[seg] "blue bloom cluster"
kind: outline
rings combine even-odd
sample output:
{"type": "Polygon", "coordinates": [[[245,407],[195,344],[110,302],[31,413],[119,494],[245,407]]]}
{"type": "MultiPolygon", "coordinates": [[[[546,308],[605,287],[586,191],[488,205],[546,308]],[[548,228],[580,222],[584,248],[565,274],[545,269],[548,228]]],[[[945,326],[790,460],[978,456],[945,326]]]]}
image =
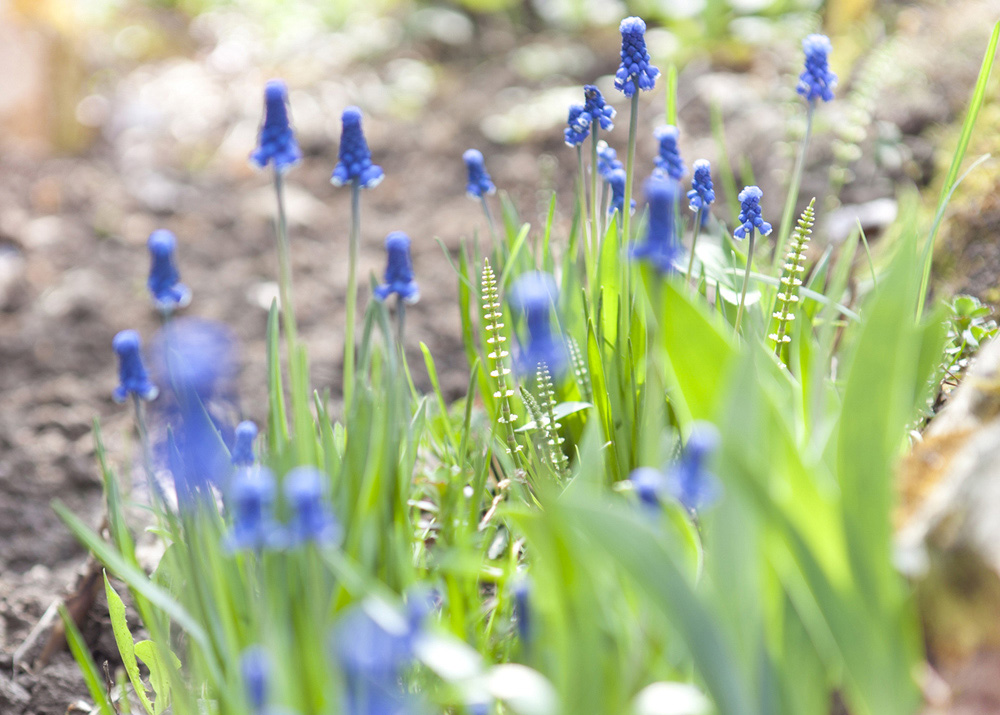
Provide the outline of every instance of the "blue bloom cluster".
{"type": "Polygon", "coordinates": [[[124,402],[131,393],[144,400],[153,400],[158,394],[158,388],[150,381],[140,353],[141,340],[138,333],[133,330],[123,330],[114,337],[112,344],[113,349],[119,359],[119,386],[115,388],[112,394],[114,400],[120,403],[124,402]]]}
{"type": "Polygon", "coordinates": [[[463,153],[463,159],[467,169],[468,178],[467,185],[467,194],[470,198],[477,199],[495,193],[496,188],[489,174],[486,170],[482,153],[474,149],[470,149],[463,153]]]}
{"type": "Polygon", "coordinates": [[[696,212],[700,210],[707,211],[709,207],[716,200],[711,175],[711,166],[707,160],[699,159],[693,163],[693,171],[692,188],[687,193],[690,210],[696,212]]]}
{"type": "Polygon", "coordinates": [[[764,236],[769,235],[773,227],[762,219],[762,211],[760,205],[760,201],[762,197],[762,190],[756,186],[746,186],[740,193],[738,198],[741,204],[738,220],[740,224],[734,231],[734,237],[739,240],[744,239],[756,229],[764,236]]]}
{"type": "Polygon", "coordinates": [[[522,644],[529,645],[532,639],[532,624],[530,604],[529,600],[531,591],[530,583],[526,577],[521,577],[516,579],[512,589],[515,606],[516,627],[522,644]]]}
{"type": "Polygon", "coordinates": [[[301,153],[291,127],[288,112],[287,90],[284,82],[278,78],[268,82],[265,88],[265,110],[264,119],[259,132],[258,146],[251,154],[251,161],[262,169],[272,162],[277,170],[283,172],[301,160],[301,153]]]}
{"type": "Polygon", "coordinates": [[[837,76],[829,69],[828,56],[832,50],[832,46],[828,37],[820,34],[812,34],[805,37],[802,44],[805,55],[805,67],[799,78],[797,92],[809,102],[814,104],[817,99],[830,102],[834,97],[833,90],[837,82],[837,76]]]}
{"type": "Polygon", "coordinates": [[[254,442],[258,434],[258,430],[257,425],[252,421],[246,420],[239,423],[235,429],[234,443],[231,452],[231,460],[234,465],[240,467],[250,467],[254,462],[254,442]]]}
{"type": "Polygon", "coordinates": [[[327,504],[325,494],[325,477],[320,471],[312,467],[297,467],[286,474],[284,480],[284,493],[286,501],[293,509],[292,519],[288,526],[287,538],[289,546],[295,546],[310,542],[318,544],[331,544],[339,541],[341,532],[340,525],[327,504]]]}
{"type": "Polygon", "coordinates": [[[648,508],[658,510],[664,497],[674,498],[690,511],[706,508],[717,498],[720,490],[716,479],[706,468],[706,463],[718,445],[718,431],[709,423],[698,422],[693,425],[687,442],[678,461],[665,472],[652,467],[640,467],[631,473],[629,480],[641,503],[648,508]]]}
{"type": "Polygon", "coordinates": [[[384,276],[384,283],[375,288],[374,295],[378,300],[383,301],[393,294],[398,295],[400,299],[409,304],[416,303],[419,299],[419,289],[414,278],[410,252],[410,238],[400,230],[389,233],[385,241],[385,246],[387,253],[387,266],[384,276]]]}
{"type": "Polygon", "coordinates": [[[259,551],[280,546],[283,541],[282,526],[274,519],[273,510],[276,490],[274,474],[266,467],[246,467],[237,470],[230,487],[227,501],[232,517],[232,528],[223,541],[228,551],[245,550],[259,551]]]}
{"type": "Polygon", "coordinates": [[[637,89],[647,91],[652,89],[659,74],[659,69],[650,64],[650,58],[646,47],[645,36],[646,26],[644,21],[637,17],[628,17],[621,21],[620,30],[622,39],[621,54],[621,64],[616,73],[615,87],[627,97],[631,97],[636,93],[637,89]]]}
{"type": "Polygon", "coordinates": [[[630,251],[633,258],[648,261],[659,273],[666,273],[674,270],[674,262],[681,250],[676,234],[674,208],[677,200],[678,186],[674,180],[653,174],[645,183],[645,192],[649,215],[647,232],[644,242],[635,244],[630,251]]]}
{"type": "Polygon", "coordinates": [[[597,150],[598,154],[598,162],[597,166],[599,174],[606,180],[611,171],[625,169],[623,164],[617,157],[617,152],[602,140],[598,144],[597,150]]]}
{"type": "Polygon", "coordinates": [[[553,334],[551,323],[551,314],[558,301],[558,290],[554,278],[546,273],[535,271],[522,274],[512,286],[508,301],[513,311],[523,317],[527,325],[528,336],[514,365],[520,374],[533,374],[540,363],[545,363],[553,377],[561,376],[567,365],[566,349],[561,337],[553,334]]]}
{"type": "Polygon", "coordinates": [[[162,312],[169,313],[190,303],[191,293],[187,287],[179,282],[179,273],[174,258],[176,247],[176,237],[168,230],[161,229],[153,232],[148,238],[147,245],[152,260],[147,284],[156,308],[162,312]]]}
{"type": "Polygon", "coordinates": [[[591,120],[583,105],[571,105],[568,115],[567,126],[564,132],[565,143],[569,146],[574,147],[582,145],[590,133],[591,120]]]}
{"type": "Polygon", "coordinates": [[[382,168],[372,163],[370,151],[361,126],[362,114],[359,108],[351,106],[345,109],[342,115],[342,132],[337,164],[330,180],[336,186],[340,186],[356,181],[361,188],[374,188],[384,179],[384,173],[382,168]]]}
{"type": "Polygon", "coordinates": [[[658,169],[674,180],[680,180],[686,173],[687,169],[680,155],[678,143],[679,132],[676,126],[667,125],[658,128],[654,134],[659,143],[659,152],[655,160],[655,164],[658,169]]]}
{"type": "MultiPolygon", "coordinates": [[[[613,214],[615,211],[622,212],[624,206],[626,179],[626,175],[623,168],[616,168],[604,176],[611,189],[611,199],[608,210],[608,214],[613,214]]],[[[635,198],[630,200],[630,212],[634,212],[636,204],[635,198]]]]}
{"type": "Polygon", "coordinates": [[[589,117],[590,124],[597,120],[601,129],[608,131],[613,129],[613,120],[616,114],[616,110],[611,106],[606,104],[605,100],[599,89],[593,85],[584,85],[585,100],[584,111],[589,117]]]}

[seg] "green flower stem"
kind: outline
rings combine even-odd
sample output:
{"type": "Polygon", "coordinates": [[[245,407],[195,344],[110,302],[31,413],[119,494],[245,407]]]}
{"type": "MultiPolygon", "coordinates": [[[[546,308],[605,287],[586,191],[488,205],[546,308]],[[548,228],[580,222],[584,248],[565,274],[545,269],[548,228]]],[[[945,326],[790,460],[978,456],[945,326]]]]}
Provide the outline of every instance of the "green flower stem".
{"type": "Polygon", "coordinates": [[[143,467],[151,488],[155,494],[160,495],[160,491],[159,486],[155,478],[152,456],[152,451],[149,439],[144,407],[142,401],[138,395],[133,392],[132,397],[136,427],[140,443],[142,454],[143,467]]]}
{"type": "Polygon", "coordinates": [[[355,357],[355,329],[358,288],[357,283],[357,266],[360,247],[360,184],[356,178],[351,185],[351,206],[352,216],[349,247],[349,262],[346,307],[346,316],[343,381],[344,407],[345,413],[349,410],[353,396],[355,357]]]}
{"type": "Polygon", "coordinates": [[[401,352],[404,352],[404,338],[405,332],[406,306],[405,302],[401,296],[397,295],[396,308],[397,336],[396,334],[398,347],[401,352]]]}
{"type": "Polygon", "coordinates": [[[639,94],[638,89],[631,98],[629,132],[626,171],[626,180],[622,216],[622,241],[627,244],[630,239],[630,211],[633,187],[634,162],[637,130],[638,102],[639,94]]]}
{"type": "Polygon", "coordinates": [[[579,170],[579,184],[578,199],[580,203],[580,233],[583,240],[584,248],[585,266],[588,286],[592,285],[596,277],[594,269],[594,258],[592,245],[587,236],[587,215],[586,192],[586,181],[582,150],[582,145],[577,145],[577,151],[579,170]]]}
{"type": "Polygon", "coordinates": [[[287,342],[289,360],[291,360],[297,343],[297,332],[291,292],[292,277],[290,251],[284,197],[283,173],[275,166],[273,174],[277,205],[277,215],[276,228],[278,248],[279,270],[279,294],[287,342]]]}
{"type": "Polygon", "coordinates": [[[703,207],[700,207],[696,212],[693,230],[693,234],[688,265],[686,275],[688,281],[691,280],[695,255],[696,244],[699,236],[702,222],[703,211],[703,207]]]}
{"type": "Polygon", "coordinates": [[[601,236],[598,219],[599,214],[598,207],[597,189],[598,185],[598,173],[597,169],[598,157],[598,135],[600,126],[598,119],[592,120],[591,140],[591,190],[590,195],[591,217],[591,240],[594,252],[598,253],[601,236]]]}
{"type": "Polygon", "coordinates": [[[793,172],[782,214],[778,238],[774,248],[772,272],[776,270],[781,260],[783,260],[785,246],[791,232],[793,223],[796,203],[799,195],[805,160],[810,140],[815,106],[815,100],[808,104],[806,129],[793,172]]]}
{"type": "Polygon", "coordinates": [[[601,219],[600,224],[600,234],[602,237],[607,230],[608,219],[609,185],[605,180],[602,186],[600,203],[599,206],[601,219]]]}
{"type": "Polygon", "coordinates": [[[755,231],[752,227],[749,234],[749,239],[745,271],[741,296],[736,319],[734,326],[734,335],[738,335],[744,309],[746,293],[749,282],[755,243],[755,231]]]}
{"type": "Polygon", "coordinates": [[[495,225],[485,194],[483,194],[480,198],[492,240],[495,246],[498,240],[495,225]]]}

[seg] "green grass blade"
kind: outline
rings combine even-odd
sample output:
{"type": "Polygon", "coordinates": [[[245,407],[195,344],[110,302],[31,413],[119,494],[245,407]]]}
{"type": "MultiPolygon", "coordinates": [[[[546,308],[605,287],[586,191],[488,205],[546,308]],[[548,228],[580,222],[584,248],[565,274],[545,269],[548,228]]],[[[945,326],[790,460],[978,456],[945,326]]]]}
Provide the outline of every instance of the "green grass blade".
{"type": "Polygon", "coordinates": [[[116,711],[110,701],[101,675],[80,632],[64,604],[59,604],[59,613],[63,623],[69,648],[80,669],[87,687],[93,699],[100,709],[101,715],[116,715],[116,711]]]}

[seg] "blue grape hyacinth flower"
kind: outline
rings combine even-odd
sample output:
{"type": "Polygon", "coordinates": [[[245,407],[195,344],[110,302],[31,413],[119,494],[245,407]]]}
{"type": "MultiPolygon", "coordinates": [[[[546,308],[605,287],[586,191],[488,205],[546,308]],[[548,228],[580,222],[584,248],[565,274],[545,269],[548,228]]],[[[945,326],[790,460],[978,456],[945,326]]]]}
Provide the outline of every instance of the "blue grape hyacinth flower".
{"type": "Polygon", "coordinates": [[[387,253],[387,266],[384,276],[384,283],[375,288],[374,295],[380,301],[386,300],[390,295],[395,294],[407,304],[416,303],[419,299],[419,288],[414,278],[410,250],[411,241],[407,235],[400,231],[394,231],[389,234],[384,242],[387,253]]]}
{"type": "Polygon", "coordinates": [[[467,169],[467,197],[474,199],[480,199],[485,196],[495,194],[496,188],[489,174],[486,170],[482,153],[474,149],[470,149],[463,153],[463,159],[467,169]]]}
{"type": "Polygon", "coordinates": [[[616,111],[612,106],[608,105],[599,89],[593,85],[585,85],[584,88],[585,99],[584,112],[589,115],[591,123],[597,121],[601,129],[608,131],[613,129],[613,120],[616,115],[616,111]]]}
{"type": "Polygon", "coordinates": [[[647,91],[653,89],[656,79],[660,74],[658,69],[650,63],[650,58],[646,46],[645,38],[646,24],[640,17],[627,17],[621,21],[620,30],[622,41],[620,56],[622,61],[615,77],[615,87],[627,97],[631,97],[639,90],[647,91]]]}
{"type": "Polygon", "coordinates": [[[254,442],[258,434],[258,426],[252,421],[246,420],[241,422],[236,426],[233,447],[231,451],[231,458],[233,465],[240,467],[249,467],[255,462],[254,451],[254,442]]]}
{"type": "Polygon", "coordinates": [[[326,501],[325,474],[312,467],[297,467],[286,474],[284,481],[284,496],[292,510],[292,518],[287,528],[289,545],[296,546],[308,542],[324,545],[335,543],[339,540],[341,532],[340,525],[326,501]]]}
{"type": "Polygon", "coordinates": [[[617,157],[616,151],[612,148],[603,140],[598,142],[597,152],[598,154],[598,173],[607,182],[609,173],[615,170],[624,169],[624,165],[617,157]]]}
{"type": "Polygon", "coordinates": [[[150,400],[155,399],[159,391],[150,379],[143,363],[140,351],[141,341],[138,333],[134,330],[123,330],[116,334],[112,343],[112,347],[118,358],[119,364],[119,384],[114,390],[112,394],[114,400],[119,403],[123,403],[131,393],[144,400],[150,400]]]}
{"type": "Polygon", "coordinates": [[[661,496],[665,488],[665,477],[661,471],[652,467],[640,467],[632,471],[629,477],[633,489],[642,504],[646,507],[652,509],[659,509],[661,501],[661,496]]]}
{"type": "Polygon", "coordinates": [[[223,323],[192,317],[173,319],[155,337],[152,343],[152,356],[151,365],[158,384],[168,387],[182,400],[193,397],[205,402],[213,398],[236,372],[235,340],[231,331],[223,323]]]}
{"type": "Polygon", "coordinates": [[[679,131],[676,126],[666,125],[656,129],[654,135],[659,144],[658,156],[654,159],[657,168],[671,178],[678,181],[686,174],[687,169],[681,157],[678,144],[679,136],[679,131]]]}
{"type": "Polygon", "coordinates": [[[270,664],[267,652],[262,646],[251,646],[243,651],[240,656],[240,670],[243,680],[248,702],[253,712],[257,713],[263,709],[266,703],[268,691],[270,671],[270,664]]]}
{"type": "Polygon", "coordinates": [[[571,105],[569,109],[566,129],[564,131],[564,138],[567,145],[573,147],[580,147],[590,134],[591,116],[585,110],[584,105],[571,105]]]}
{"type": "Polygon", "coordinates": [[[828,102],[834,98],[833,89],[837,83],[837,77],[829,68],[828,58],[832,48],[831,42],[827,36],[820,34],[812,34],[804,38],[802,44],[805,55],[805,67],[799,78],[796,90],[801,95],[811,104],[815,103],[818,98],[828,102]]]}
{"type": "MultiPolygon", "coordinates": [[[[620,212],[623,211],[626,180],[626,175],[624,169],[618,168],[609,172],[605,178],[612,191],[610,204],[607,213],[612,214],[616,211],[620,212]]],[[[630,213],[634,211],[636,203],[634,198],[630,200],[630,213]]]]}
{"type": "Polygon", "coordinates": [[[653,174],[645,183],[645,192],[649,215],[647,231],[644,242],[635,244],[631,250],[632,258],[646,261],[661,274],[674,270],[674,262],[680,252],[680,246],[676,234],[674,207],[677,199],[678,187],[677,181],[653,174]]]}
{"type": "Polygon", "coordinates": [[[554,378],[561,376],[567,365],[567,352],[561,336],[552,334],[551,315],[558,301],[558,290],[554,278],[546,273],[536,271],[526,273],[519,277],[512,286],[508,300],[513,311],[523,317],[527,326],[527,340],[522,343],[521,350],[514,366],[521,375],[534,374],[539,364],[544,363],[554,378]]]}
{"type": "Polygon", "coordinates": [[[274,520],[273,509],[276,491],[276,483],[273,473],[265,467],[244,467],[237,470],[230,485],[227,501],[228,508],[232,516],[232,526],[225,538],[224,545],[230,552],[240,550],[251,550],[258,551],[279,546],[282,542],[282,527],[274,520]]]}
{"type": "Polygon", "coordinates": [[[331,183],[338,187],[356,181],[361,188],[374,188],[384,179],[384,173],[382,168],[372,163],[370,151],[361,126],[362,114],[359,108],[351,106],[345,109],[342,115],[342,132],[337,164],[331,177],[331,183]]]}
{"type": "Polygon", "coordinates": [[[690,511],[694,511],[705,508],[717,499],[720,491],[716,477],[706,469],[706,463],[718,446],[719,435],[715,427],[709,423],[701,422],[693,424],[688,440],[683,449],[680,458],[667,472],[665,486],[668,493],[676,499],[690,511]]]}
{"type": "Polygon", "coordinates": [[[268,82],[265,88],[264,99],[265,107],[264,118],[260,128],[257,148],[250,155],[252,163],[262,168],[273,162],[274,168],[280,172],[286,171],[301,159],[301,153],[289,121],[287,90],[285,83],[279,78],[268,82]]]}
{"type": "Polygon", "coordinates": [[[152,232],[148,239],[147,244],[151,259],[150,271],[147,284],[156,308],[164,313],[170,313],[189,304],[191,299],[191,291],[184,285],[179,282],[179,272],[175,262],[176,240],[174,234],[167,230],[161,229],[152,232]]]}
{"type": "Polygon", "coordinates": [[[760,203],[762,196],[762,190],[756,186],[746,186],[738,196],[741,206],[738,220],[740,224],[734,231],[734,236],[738,241],[745,238],[756,229],[761,235],[766,236],[772,232],[772,225],[763,221],[760,203]]]}
{"type": "Polygon", "coordinates": [[[514,598],[516,623],[518,634],[522,643],[526,645],[530,644],[533,633],[530,603],[531,586],[527,577],[521,576],[515,580],[512,590],[514,598]]]}
{"type": "Polygon", "coordinates": [[[693,163],[693,171],[692,188],[686,193],[689,201],[689,209],[695,212],[700,211],[707,211],[709,207],[715,200],[715,194],[711,174],[711,166],[707,160],[699,159],[693,163]]]}

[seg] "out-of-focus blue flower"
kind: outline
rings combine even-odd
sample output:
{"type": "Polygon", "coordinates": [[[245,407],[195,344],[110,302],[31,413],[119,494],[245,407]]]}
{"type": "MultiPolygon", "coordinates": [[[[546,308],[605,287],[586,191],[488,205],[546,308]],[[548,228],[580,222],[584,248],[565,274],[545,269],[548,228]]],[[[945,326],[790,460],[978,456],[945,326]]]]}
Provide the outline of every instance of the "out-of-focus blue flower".
{"type": "Polygon", "coordinates": [[[762,220],[762,211],[760,205],[760,201],[762,197],[762,190],[756,186],[746,186],[740,193],[738,198],[741,204],[741,208],[738,220],[740,224],[734,231],[734,237],[739,240],[743,239],[756,229],[762,235],[767,236],[772,230],[772,225],[762,220]]]}
{"type": "MultiPolygon", "coordinates": [[[[625,171],[620,168],[608,173],[605,178],[612,191],[608,213],[612,214],[616,211],[623,211],[625,193],[626,177],[625,171]]],[[[636,203],[635,199],[631,199],[630,212],[634,212],[636,203]]]]}
{"type": "Polygon", "coordinates": [[[412,304],[419,300],[419,289],[414,278],[410,250],[410,238],[404,233],[397,230],[388,234],[385,243],[388,260],[383,284],[376,287],[374,293],[377,300],[384,301],[390,294],[397,294],[405,303],[412,304]]]}
{"type": "Polygon", "coordinates": [[[535,271],[524,274],[518,278],[512,286],[508,301],[512,309],[524,318],[527,325],[528,336],[515,363],[518,372],[523,375],[535,373],[540,363],[545,363],[553,377],[561,376],[567,365],[566,348],[561,337],[553,334],[551,323],[551,313],[557,304],[558,290],[554,278],[549,274],[535,271]]]}
{"type": "Polygon", "coordinates": [[[151,293],[155,307],[159,310],[167,313],[190,304],[191,292],[187,287],[179,282],[179,272],[175,264],[176,237],[168,230],[160,229],[155,231],[149,236],[147,244],[151,259],[150,271],[147,285],[151,293]]]}
{"type": "Polygon", "coordinates": [[[644,21],[637,17],[626,17],[620,24],[622,43],[620,55],[621,63],[615,78],[615,87],[627,97],[632,97],[638,89],[646,91],[653,89],[659,70],[651,64],[645,41],[646,26],[644,21]]]}
{"type": "Polygon", "coordinates": [[[119,386],[115,388],[112,394],[114,400],[119,403],[125,402],[129,394],[134,394],[145,400],[151,400],[155,398],[159,391],[149,378],[141,357],[140,350],[141,341],[138,333],[133,330],[122,330],[114,338],[112,344],[113,349],[119,359],[119,386]]]}
{"type": "Polygon", "coordinates": [[[678,144],[679,136],[679,131],[676,126],[666,125],[656,129],[654,135],[659,143],[659,152],[655,160],[655,164],[658,169],[664,172],[671,178],[678,181],[686,174],[687,169],[681,157],[678,144]]]}
{"type": "Polygon", "coordinates": [[[157,382],[162,388],[171,390],[180,395],[194,395],[204,402],[212,398],[221,386],[233,377],[236,367],[234,341],[231,331],[224,324],[191,316],[170,321],[153,340],[151,365],[157,382]]]}
{"type": "Polygon", "coordinates": [[[568,114],[567,126],[564,132],[565,143],[569,146],[574,147],[581,146],[590,134],[591,116],[585,110],[583,105],[571,105],[568,114]]]}
{"type": "Polygon", "coordinates": [[[597,167],[599,175],[607,181],[609,173],[615,170],[624,169],[624,165],[617,157],[616,151],[608,145],[604,140],[598,142],[597,152],[598,150],[598,162],[597,167]]]}
{"type": "Polygon", "coordinates": [[[516,625],[521,642],[526,645],[530,644],[532,636],[532,623],[529,599],[531,590],[530,583],[526,577],[520,577],[515,580],[512,590],[514,596],[516,625]]]}
{"type": "Polygon", "coordinates": [[[813,103],[818,99],[825,101],[830,101],[834,98],[833,89],[837,83],[837,76],[829,69],[828,57],[833,48],[827,36],[819,34],[811,34],[804,38],[802,44],[805,55],[805,67],[801,75],[796,89],[808,102],[813,103]]]}
{"type": "Polygon", "coordinates": [[[339,150],[339,160],[332,174],[331,181],[336,187],[355,181],[363,188],[374,188],[384,179],[384,173],[382,168],[372,163],[370,151],[361,126],[362,114],[359,108],[351,106],[345,109],[342,115],[342,132],[339,150]]]}
{"type": "Polygon", "coordinates": [[[266,467],[244,467],[237,470],[230,486],[227,502],[232,518],[232,528],[225,538],[225,546],[230,551],[250,549],[256,551],[279,546],[282,542],[282,529],[273,516],[273,507],[276,489],[274,474],[266,467]]]}
{"type": "Polygon", "coordinates": [[[334,543],[339,540],[341,531],[339,523],[327,504],[324,474],[312,467],[302,466],[289,471],[284,478],[284,496],[292,511],[292,517],[288,527],[288,541],[291,546],[296,546],[306,542],[313,542],[320,545],[334,543]]]}
{"type": "Polygon", "coordinates": [[[715,200],[715,194],[712,181],[710,164],[707,160],[699,159],[692,164],[694,172],[691,189],[687,193],[690,210],[696,212],[700,210],[707,211],[709,207],[715,200]]]}
{"type": "Polygon", "coordinates": [[[462,156],[467,169],[468,180],[467,185],[467,194],[470,198],[477,199],[495,193],[496,188],[489,174],[486,170],[482,153],[474,149],[468,149],[462,156]]]}
{"type": "Polygon", "coordinates": [[[648,261],[660,274],[674,270],[674,262],[681,250],[676,236],[675,221],[675,206],[678,189],[677,181],[653,174],[645,183],[645,192],[649,215],[647,232],[644,242],[633,245],[630,253],[633,258],[648,261]]]}
{"type": "Polygon", "coordinates": [[[690,510],[699,510],[709,505],[718,497],[719,491],[717,480],[706,468],[706,462],[717,447],[719,440],[718,431],[709,423],[700,422],[693,425],[687,442],[677,463],[670,468],[666,476],[666,491],[690,510]]]}
{"type": "Polygon", "coordinates": [[[641,467],[634,470],[629,477],[632,486],[641,503],[651,508],[659,508],[661,495],[665,488],[665,477],[661,471],[652,467],[641,467]]]}
{"type": "Polygon", "coordinates": [[[301,153],[289,121],[287,91],[285,84],[282,80],[276,79],[268,82],[265,88],[265,110],[264,119],[259,132],[258,147],[251,154],[251,161],[262,169],[272,162],[276,169],[283,172],[301,160],[301,153]]]}
{"type": "Polygon", "coordinates": [[[236,428],[233,446],[231,453],[232,462],[235,466],[250,467],[254,462],[254,442],[258,433],[257,425],[253,421],[247,420],[239,423],[236,428]]]}
{"type": "Polygon", "coordinates": [[[584,110],[590,117],[591,123],[596,120],[599,124],[600,128],[606,131],[613,129],[613,120],[616,114],[616,110],[611,106],[606,103],[604,98],[599,89],[593,85],[584,85],[585,101],[584,110]]]}
{"type": "Polygon", "coordinates": [[[255,713],[263,709],[267,701],[270,673],[270,661],[266,651],[262,646],[256,645],[247,648],[240,654],[240,667],[248,702],[255,713]]]}

